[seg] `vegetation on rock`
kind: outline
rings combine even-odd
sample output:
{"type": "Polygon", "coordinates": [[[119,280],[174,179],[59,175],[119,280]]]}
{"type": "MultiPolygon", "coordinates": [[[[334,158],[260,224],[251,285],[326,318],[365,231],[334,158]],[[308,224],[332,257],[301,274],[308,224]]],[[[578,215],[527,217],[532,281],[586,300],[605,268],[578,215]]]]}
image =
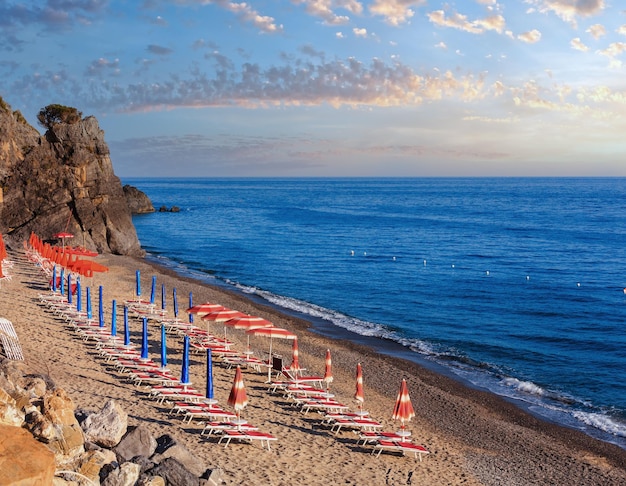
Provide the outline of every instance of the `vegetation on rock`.
{"type": "Polygon", "coordinates": [[[51,104],[41,109],[37,116],[39,122],[44,128],[49,129],[53,128],[57,124],[61,123],[74,124],[82,120],[82,113],[75,108],[57,104],[51,104]]]}

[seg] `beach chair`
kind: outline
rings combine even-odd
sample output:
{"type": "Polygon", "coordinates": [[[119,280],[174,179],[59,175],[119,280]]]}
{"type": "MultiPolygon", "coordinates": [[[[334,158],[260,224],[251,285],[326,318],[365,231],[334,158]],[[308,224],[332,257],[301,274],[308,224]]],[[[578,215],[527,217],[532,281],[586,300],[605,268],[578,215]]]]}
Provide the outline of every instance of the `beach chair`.
{"type": "Polygon", "coordinates": [[[220,439],[219,443],[225,442],[225,448],[229,445],[232,440],[252,442],[256,441],[260,442],[262,447],[266,446],[268,451],[270,450],[270,442],[277,440],[275,437],[267,433],[256,431],[223,430],[222,436],[220,439]]]}
{"type": "Polygon", "coordinates": [[[390,440],[378,440],[375,444],[372,454],[379,457],[382,451],[399,452],[403,455],[409,454],[413,454],[415,458],[419,458],[420,462],[422,461],[422,455],[429,454],[429,451],[424,447],[408,441],[390,440]]]}
{"type": "Polygon", "coordinates": [[[373,431],[377,429],[381,429],[383,427],[381,423],[371,419],[357,418],[342,418],[334,420],[331,430],[337,435],[342,429],[350,429],[360,431],[373,431]]]}
{"type": "Polygon", "coordinates": [[[16,332],[11,321],[5,318],[0,318],[0,343],[2,344],[2,348],[7,358],[13,360],[19,360],[23,362],[24,358],[21,346],[16,332]]]}
{"type": "Polygon", "coordinates": [[[221,434],[226,430],[232,430],[245,432],[258,431],[257,427],[250,424],[240,424],[230,421],[210,421],[205,424],[203,429],[201,432],[202,437],[203,435],[209,436],[215,433],[221,434]]]}

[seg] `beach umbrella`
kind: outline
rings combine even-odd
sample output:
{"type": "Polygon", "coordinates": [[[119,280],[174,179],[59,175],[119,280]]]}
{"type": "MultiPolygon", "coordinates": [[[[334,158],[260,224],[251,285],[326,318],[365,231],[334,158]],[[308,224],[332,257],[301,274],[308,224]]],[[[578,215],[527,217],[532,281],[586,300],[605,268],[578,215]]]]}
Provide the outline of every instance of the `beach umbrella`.
{"type": "Polygon", "coordinates": [[[359,412],[362,413],[362,410],[364,399],[363,381],[362,368],[359,362],[356,369],[356,387],[354,396],[355,400],[359,402],[359,412]]]}
{"type": "MultiPolygon", "coordinates": [[[[193,299],[192,292],[190,292],[189,295],[189,308],[193,308],[193,299]]],[[[189,318],[189,323],[193,323],[194,321],[194,317],[193,313],[189,313],[188,320],[189,318]]]]}
{"type": "Polygon", "coordinates": [[[161,289],[161,309],[164,310],[166,309],[166,301],[165,288],[165,284],[162,284],[161,289]]]}
{"type": "Polygon", "coordinates": [[[150,300],[150,304],[154,304],[155,303],[156,289],[156,276],[153,276],[152,279],[151,291],[150,300]]]}
{"type": "Polygon", "coordinates": [[[90,287],[86,287],[86,310],[87,318],[90,319],[92,318],[92,311],[91,298],[91,294],[90,287]]]}
{"type": "Polygon", "coordinates": [[[189,377],[189,336],[184,336],[183,355],[182,363],[180,384],[187,385],[191,384],[189,377]]]}
{"type": "MultiPolygon", "coordinates": [[[[273,339],[288,339],[292,340],[297,338],[297,336],[289,331],[285,329],[276,327],[266,327],[262,328],[257,328],[246,331],[247,334],[251,334],[257,336],[264,336],[270,338],[269,357],[268,365],[272,364],[272,347],[273,339]]],[[[271,381],[271,374],[272,368],[268,366],[268,383],[272,382],[271,381]]]]}
{"type": "Polygon", "coordinates": [[[124,326],[124,345],[125,347],[129,347],[131,346],[130,337],[130,332],[128,318],[128,307],[124,306],[123,314],[124,326]]]}
{"type": "Polygon", "coordinates": [[[141,354],[140,358],[143,360],[148,360],[149,356],[148,355],[148,327],[147,318],[143,316],[142,321],[142,337],[141,350],[141,354]]]}
{"type": "Polygon", "coordinates": [[[101,284],[99,287],[99,307],[98,311],[99,321],[99,327],[104,327],[104,311],[103,304],[104,306],[103,299],[103,287],[101,284]]]}
{"type": "Polygon", "coordinates": [[[241,411],[247,406],[248,401],[242,374],[240,366],[237,366],[234,380],[227,403],[234,408],[237,418],[238,423],[241,423],[240,416],[241,411]]]}
{"type": "MultiPolygon", "coordinates": [[[[205,302],[206,303],[196,305],[194,306],[190,305],[190,307],[185,311],[191,315],[197,315],[201,317],[210,313],[227,309],[223,305],[213,303],[205,302]]],[[[190,294],[190,304],[192,303],[191,292],[190,294]]]]}
{"type": "Polygon", "coordinates": [[[179,312],[177,297],[177,291],[175,287],[173,289],[173,297],[172,295],[173,301],[173,307],[174,317],[177,318],[178,318],[178,310],[179,312]]]}
{"type": "Polygon", "coordinates": [[[71,273],[68,273],[67,277],[68,297],[67,302],[68,300],[68,304],[72,304],[72,299],[73,299],[72,295],[71,278],[71,273]]]}
{"type": "Polygon", "coordinates": [[[207,323],[207,333],[210,334],[210,323],[213,322],[213,323],[222,322],[238,317],[243,317],[246,315],[244,313],[234,310],[225,308],[204,315],[200,318],[207,323]]]}
{"type": "Polygon", "coordinates": [[[79,277],[77,277],[76,282],[76,308],[78,312],[81,312],[82,308],[81,299],[81,282],[79,277]]]}
{"type": "Polygon", "coordinates": [[[403,377],[400,389],[397,396],[393,412],[392,419],[401,421],[401,430],[399,433],[403,439],[410,434],[405,431],[405,422],[409,422],[415,415],[415,414],[409,395],[406,381],[403,377]]]}
{"type": "Polygon", "coordinates": [[[138,270],[136,270],[136,285],[135,292],[137,297],[140,297],[141,295],[140,273],[140,271],[138,270]]]}
{"type": "Polygon", "coordinates": [[[57,266],[55,265],[54,264],[53,268],[51,286],[51,288],[53,292],[56,292],[57,288],[56,282],[57,278],[56,279],[57,273],[57,266]]]}
{"type": "Polygon", "coordinates": [[[329,389],[330,385],[330,384],[333,380],[334,379],[332,373],[332,363],[331,354],[329,349],[327,349],[325,359],[325,373],[323,379],[323,380],[326,384],[327,391],[329,389]]]}
{"type": "Polygon", "coordinates": [[[66,270],[62,267],[61,266],[60,275],[60,294],[63,295],[65,294],[65,288],[64,290],[65,284],[65,279],[64,270],[66,270]]]}
{"type": "MultiPolygon", "coordinates": [[[[224,326],[225,336],[226,339],[226,328],[229,327],[236,329],[245,330],[267,327],[273,327],[273,324],[269,321],[263,318],[255,316],[243,315],[244,316],[234,317],[222,322],[224,326]]],[[[248,351],[250,347],[249,340],[250,336],[248,334],[248,351]]]]}
{"type": "Polygon", "coordinates": [[[111,313],[111,336],[115,337],[117,333],[116,322],[117,317],[116,314],[116,300],[114,299],[112,300],[111,313]]]}
{"type": "Polygon", "coordinates": [[[293,375],[297,377],[299,372],[301,371],[299,363],[299,355],[298,342],[297,338],[293,340],[292,349],[292,362],[290,366],[290,370],[295,374],[293,375]]]}
{"type": "Polygon", "coordinates": [[[212,352],[210,348],[207,348],[207,366],[206,389],[206,403],[217,403],[217,401],[214,397],[213,377],[212,366],[212,352]]]}
{"type": "Polygon", "coordinates": [[[167,358],[166,337],[166,331],[165,326],[163,323],[161,326],[161,370],[166,370],[167,366],[167,358]]]}
{"type": "Polygon", "coordinates": [[[74,236],[73,234],[63,231],[65,232],[60,232],[53,235],[53,237],[59,239],[59,237],[62,241],[62,248],[64,251],[65,247],[65,239],[73,238],[74,236]]]}

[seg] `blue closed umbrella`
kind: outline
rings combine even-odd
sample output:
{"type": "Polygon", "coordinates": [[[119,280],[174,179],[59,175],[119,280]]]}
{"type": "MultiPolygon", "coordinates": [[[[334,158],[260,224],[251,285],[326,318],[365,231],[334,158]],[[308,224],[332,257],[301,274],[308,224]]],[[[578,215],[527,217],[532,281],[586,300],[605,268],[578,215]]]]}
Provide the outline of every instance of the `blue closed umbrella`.
{"type": "Polygon", "coordinates": [[[166,338],[166,334],[165,325],[161,324],[161,370],[165,370],[167,366],[167,359],[166,338]]]}
{"type": "Polygon", "coordinates": [[[161,306],[162,310],[165,310],[166,308],[166,299],[165,290],[165,286],[166,285],[162,284],[161,293],[161,306]]]}
{"type": "Polygon", "coordinates": [[[189,380],[189,336],[185,336],[184,339],[183,357],[180,384],[184,385],[192,384],[189,380]]]}
{"type": "Polygon", "coordinates": [[[92,314],[91,297],[90,287],[86,287],[86,310],[87,318],[90,319],[92,318],[92,314]]]}
{"type": "Polygon", "coordinates": [[[57,269],[56,265],[53,266],[52,279],[52,283],[51,288],[53,292],[56,292],[57,288],[56,282],[57,276],[57,269]]]}
{"type": "Polygon", "coordinates": [[[178,311],[177,292],[176,288],[174,286],[173,291],[173,307],[174,317],[177,318],[178,316],[178,311]]]}
{"type": "Polygon", "coordinates": [[[99,285],[99,310],[98,308],[99,314],[98,313],[99,318],[99,327],[104,327],[104,318],[103,297],[103,287],[99,285]]]}
{"type": "MultiPolygon", "coordinates": [[[[189,295],[189,308],[192,308],[193,306],[193,301],[192,292],[190,292],[189,295]]],[[[189,323],[193,323],[194,321],[194,317],[192,313],[189,313],[189,323]]]]}
{"type": "Polygon", "coordinates": [[[152,279],[151,293],[150,300],[150,304],[154,304],[155,303],[156,285],[156,276],[153,276],[152,279]]]}
{"type": "Polygon", "coordinates": [[[148,358],[148,333],[147,318],[143,316],[142,334],[141,355],[141,359],[143,360],[147,360],[148,358]]]}
{"type": "Polygon", "coordinates": [[[64,280],[65,278],[64,273],[64,269],[62,266],[60,273],[60,294],[63,295],[65,294],[64,289],[64,280]]]}
{"type": "Polygon", "coordinates": [[[213,376],[212,369],[212,352],[210,348],[207,348],[207,372],[206,393],[206,397],[210,403],[213,402],[217,402],[214,398],[213,376]]]}
{"type": "Polygon", "coordinates": [[[76,308],[79,313],[82,309],[81,298],[81,282],[79,277],[77,277],[76,284],[76,308]]]}
{"type": "Polygon", "coordinates": [[[111,324],[111,336],[116,336],[117,332],[116,323],[116,301],[114,298],[112,301],[111,311],[112,315],[111,324]]]}
{"type": "Polygon", "coordinates": [[[131,346],[130,339],[130,332],[128,320],[128,307],[124,305],[124,346],[129,347],[131,346]]]}
{"type": "Polygon", "coordinates": [[[136,295],[137,297],[141,296],[140,274],[140,271],[138,270],[136,270],[136,295]]]}
{"type": "Polygon", "coordinates": [[[68,297],[68,304],[72,304],[73,294],[72,295],[71,278],[71,273],[68,273],[67,277],[68,297]]]}

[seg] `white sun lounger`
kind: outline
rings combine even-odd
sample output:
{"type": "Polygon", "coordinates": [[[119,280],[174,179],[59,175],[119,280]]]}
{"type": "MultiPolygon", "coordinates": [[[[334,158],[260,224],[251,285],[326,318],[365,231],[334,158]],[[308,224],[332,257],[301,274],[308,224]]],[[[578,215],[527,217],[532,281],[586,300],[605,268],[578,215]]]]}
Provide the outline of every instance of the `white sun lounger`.
{"type": "Polygon", "coordinates": [[[268,452],[270,449],[270,442],[277,440],[275,437],[267,433],[255,431],[224,430],[219,442],[220,443],[225,442],[225,448],[229,445],[232,440],[245,441],[250,442],[259,441],[263,447],[267,446],[268,452]]]}
{"type": "Polygon", "coordinates": [[[379,457],[382,451],[400,452],[404,455],[409,454],[413,454],[415,458],[419,458],[420,462],[422,461],[422,455],[429,454],[428,450],[422,446],[407,441],[389,440],[379,440],[374,446],[372,454],[379,457]]]}

